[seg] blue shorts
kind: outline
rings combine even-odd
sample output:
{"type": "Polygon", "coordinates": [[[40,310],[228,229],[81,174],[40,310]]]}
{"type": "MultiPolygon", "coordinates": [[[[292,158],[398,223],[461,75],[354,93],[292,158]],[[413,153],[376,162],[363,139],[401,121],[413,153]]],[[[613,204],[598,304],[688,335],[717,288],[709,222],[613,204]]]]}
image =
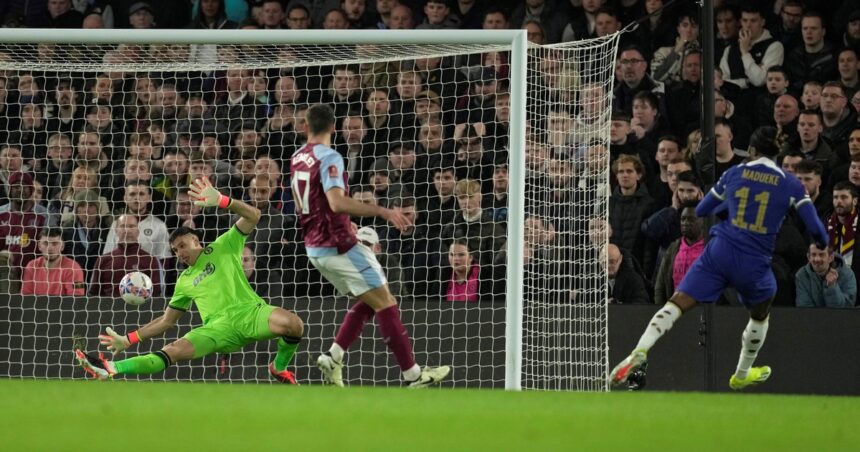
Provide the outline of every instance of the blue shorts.
{"type": "Polygon", "coordinates": [[[717,301],[725,288],[731,286],[737,290],[741,302],[748,307],[752,307],[768,300],[774,296],[777,290],[776,281],[772,271],[770,257],[746,253],[717,236],[707,243],[703,253],[694,263],[682,280],[676,290],[690,296],[699,302],[707,303],[717,301]]]}

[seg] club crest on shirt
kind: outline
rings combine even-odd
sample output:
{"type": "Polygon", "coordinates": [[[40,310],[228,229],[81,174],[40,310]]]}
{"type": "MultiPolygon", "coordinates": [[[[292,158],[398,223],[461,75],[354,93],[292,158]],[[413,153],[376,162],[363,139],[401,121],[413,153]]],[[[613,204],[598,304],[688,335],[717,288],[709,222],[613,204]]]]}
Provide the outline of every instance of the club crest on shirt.
{"type": "Polygon", "coordinates": [[[213,251],[212,247],[210,246],[206,246],[203,252],[206,255],[208,255],[212,253],[213,251]]]}

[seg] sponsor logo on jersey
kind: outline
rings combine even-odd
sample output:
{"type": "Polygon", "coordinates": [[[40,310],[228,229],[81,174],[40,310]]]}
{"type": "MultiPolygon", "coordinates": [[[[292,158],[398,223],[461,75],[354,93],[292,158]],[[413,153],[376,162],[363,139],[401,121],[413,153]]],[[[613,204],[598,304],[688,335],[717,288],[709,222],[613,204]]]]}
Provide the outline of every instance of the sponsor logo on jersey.
{"type": "Polygon", "coordinates": [[[213,263],[209,262],[205,266],[201,273],[194,279],[192,284],[196,287],[204,279],[208,276],[213,274],[215,272],[216,268],[213,263]]]}
{"type": "Polygon", "coordinates": [[[19,246],[23,248],[27,247],[30,243],[30,239],[29,235],[25,232],[18,236],[12,235],[7,235],[5,239],[6,246],[19,246]]]}

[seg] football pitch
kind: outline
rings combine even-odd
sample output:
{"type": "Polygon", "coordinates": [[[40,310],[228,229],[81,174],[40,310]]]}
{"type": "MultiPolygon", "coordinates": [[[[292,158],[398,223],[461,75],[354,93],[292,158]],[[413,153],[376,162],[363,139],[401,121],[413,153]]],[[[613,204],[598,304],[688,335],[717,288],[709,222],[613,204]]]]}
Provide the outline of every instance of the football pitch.
{"type": "Polygon", "coordinates": [[[0,451],[70,450],[139,451],[187,450],[226,451],[362,450],[383,451],[448,450],[533,451],[556,450],[780,450],[855,450],[860,441],[860,399],[845,397],[779,396],[755,394],[722,394],[637,392],[598,393],[514,392],[483,390],[354,388],[340,389],[318,386],[289,387],[280,385],[16,380],[1,379],[0,384],[0,451]]]}

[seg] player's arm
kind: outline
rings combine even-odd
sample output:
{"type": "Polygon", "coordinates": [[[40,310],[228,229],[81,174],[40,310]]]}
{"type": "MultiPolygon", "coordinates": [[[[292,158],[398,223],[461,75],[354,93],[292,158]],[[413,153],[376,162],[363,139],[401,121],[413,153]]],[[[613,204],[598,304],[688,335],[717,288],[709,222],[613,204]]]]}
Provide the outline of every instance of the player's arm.
{"type": "Polygon", "coordinates": [[[708,192],[706,196],[699,202],[696,208],[696,212],[697,216],[702,217],[712,215],[718,212],[724,206],[726,187],[727,182],[734,172],[736,166],[726,171],[708,192]]]}
{"type": "Polygon", "coordinates": [[[822,250],[827,246],[829,239],[828,235],[824,226],[820,219],[818,218],[816,210],[813,203],[809,197],[806,196],[794,206],[795,207],[801,219],[810,233],[817,246],[822,250]]]}
{"type": "Polygon", "coordinates": [[[399,229],[403,230],[411,225],[410,221],[398,211],[371,204],[366,204],[356,200],[346,195],[345,191],[339,187],[333,187],[328,189],[325,193],[331,210],[335,213],[345,213],[351,216],[366,217],[380,217],[385,219],[399,229]]]}
{"type": "Polygon", "coordinates": [[[101,344],[114,354],[120,353],[132,345],[150,338],[160,336],[169,329],[173,328],[184,313],[184,311],[169,306],[162,315],[136,330],[131,332],[126,335],[121,335],[117,333],[110,327],[106,328],[106,334],[100,335],[99,338],[101,344]]]}
{"type": "Polygon", "coordinates": [[[189,192],[190,197],[194,200],[194,204],[203,207],[215,207],[224,208],[241,217],[236,224],[237,229],[244,234],[247,235],[255,228],[260,219],[261,213],[258,209],[240,200],[230,198],[220,193],[211,183],[207,178],[202,178],[194,181],[191,185],[189,192]]]}

